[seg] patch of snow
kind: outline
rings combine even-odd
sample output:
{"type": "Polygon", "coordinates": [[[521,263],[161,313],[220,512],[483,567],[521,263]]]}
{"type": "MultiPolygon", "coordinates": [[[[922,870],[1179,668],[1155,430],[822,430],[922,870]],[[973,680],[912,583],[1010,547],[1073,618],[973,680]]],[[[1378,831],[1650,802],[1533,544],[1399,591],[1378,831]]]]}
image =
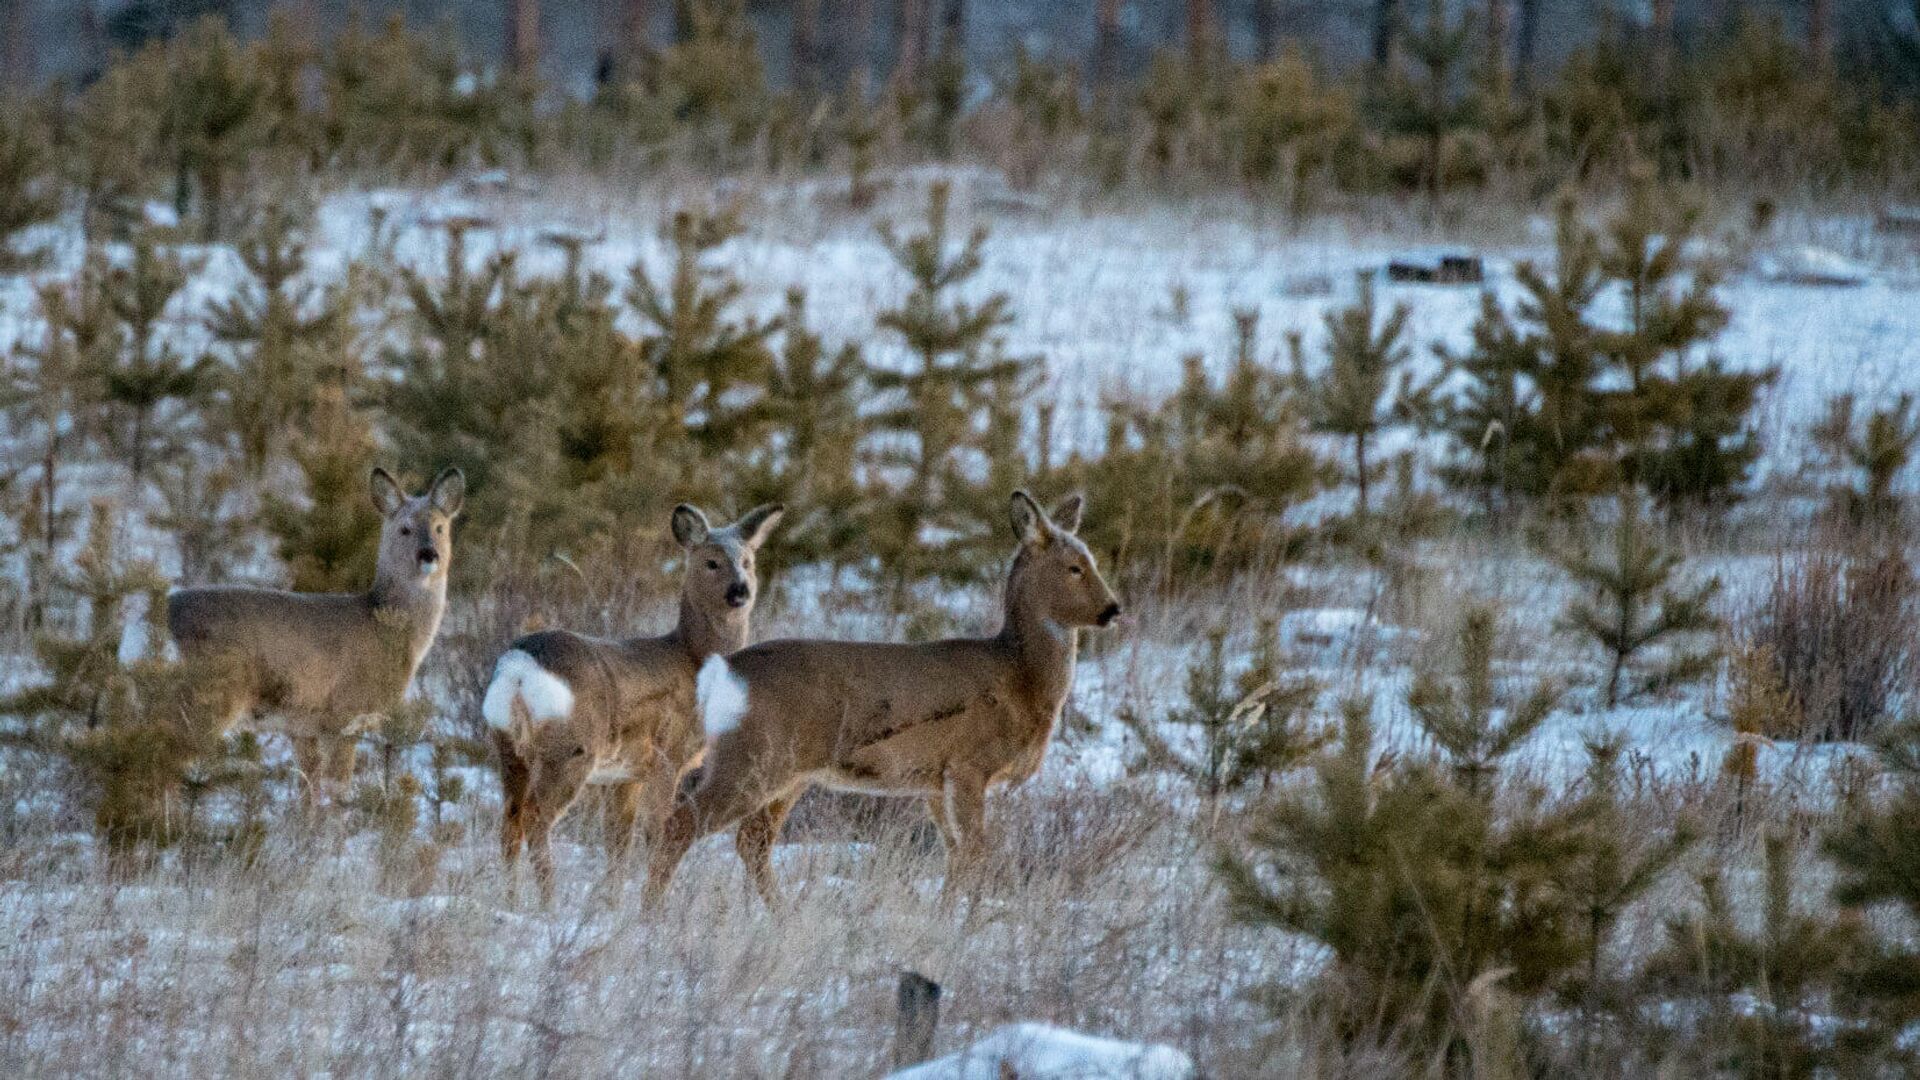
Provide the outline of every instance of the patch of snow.
{"type": "Polygon", "coordinates": [[[891,1074],[888,1080],[998,1080],[1010,1074],[1024,1080],[1188,1080],[1198,1074],[1189,1055],[1166,1045],[1137,1043],[1088,1035],[1035,1022],[1005,1025],[963,1051],[891,1074]]]}

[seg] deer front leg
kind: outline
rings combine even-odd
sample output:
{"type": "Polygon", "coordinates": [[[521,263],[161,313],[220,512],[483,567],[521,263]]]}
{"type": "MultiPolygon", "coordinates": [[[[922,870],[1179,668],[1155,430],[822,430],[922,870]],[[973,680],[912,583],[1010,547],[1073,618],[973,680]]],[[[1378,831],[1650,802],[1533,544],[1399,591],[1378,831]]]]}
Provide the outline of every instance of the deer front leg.
{"type": "Polygon", "coordinates": [[[972,773],[948,769],[942,779],[941,806],[946,825],[953,838],[948,849],[947,875],[943,888],[943,898],[950,901],[958,888],[976,886],[985,855],[985,780],[972,773]]]}
{"type": "Polygon", "coordinates": [[[322,774],[324,770],[324,758],[319,739],[313,736],[293,736],[292,741],[299,778],[305,790],[306,803],[309,809],[318,809],[322,803],[322,774]]]}
{"type": "Polygon", "coordinates": [[[321,736],[318,742],[322,760],[321,769],[323,782],[331,798],[337,803],[349,797],[354,776],[358,750],[358,739],[351,735],[321,736]]]}
{"type": "Polygon", "coordinates": [[[551,906],[555,887],[551,845],[551,832],[577,799],[585,785],[589,761],[583,750],[536,762],[530,781],[523,819],[529,854],[543,906],[551,906]]]}
{"type": "Polygon", "coordinates": [[[725,752],[730,743],[722,742],[709,762],[700,786],[672,811],[651,854],[644,903],[649,910],[657,910],[680,862],[695,839],[726,829],[778,798],[796,779],[790,775],[769,776],[752,768],[748,760],[735,760],[725,752]]]}

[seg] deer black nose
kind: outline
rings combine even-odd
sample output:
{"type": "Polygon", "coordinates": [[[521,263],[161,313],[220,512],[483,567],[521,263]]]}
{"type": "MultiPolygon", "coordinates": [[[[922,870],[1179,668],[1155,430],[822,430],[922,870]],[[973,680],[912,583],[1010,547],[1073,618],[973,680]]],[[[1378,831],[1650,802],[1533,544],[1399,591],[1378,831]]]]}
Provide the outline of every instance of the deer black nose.
{"type": "Polygon", "coordinates": [[[1121,606],[1115,602],[1110,604],[1098,615],[1097,625],[1103,628],[1108,626],[1122,614],[1121,606]]]}
{"type": "Polygon", "coordinates": [[[726,590],[725,599],[729,606],[736,607],[744,606],[749,600],[751,596],[751,588],[743,582],[733,582],[726,590]]]}
{"type": "Polygon", "coordinates": [[[431,547],[421,547],[417,553],[417,557],[418,561],[424,564],[437,562],[439,557],[437,550],[431,547]]]}

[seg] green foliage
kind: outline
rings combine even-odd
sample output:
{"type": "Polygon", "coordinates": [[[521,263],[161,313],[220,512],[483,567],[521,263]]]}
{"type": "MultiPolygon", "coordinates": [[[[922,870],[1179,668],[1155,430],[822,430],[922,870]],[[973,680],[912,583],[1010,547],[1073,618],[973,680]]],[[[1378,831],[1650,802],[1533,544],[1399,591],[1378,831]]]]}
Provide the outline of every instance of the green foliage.
{"type": "Polygon", "coordinates": [[[1382,471],[1382,463],[1369,457],[1370,445],[1386,426],[1422,411],[1423,393],[1412,386],[1405,365],[1411,353],[1404,339],[1411,308],[1404,303],[1397,304],[1381,323],[1370,276],[1359,277],[1359,295],[1353,304],[1326,314],[1325,368],[1310,373],[1299,334],[1290,336],[1295,391],[1310,429],[1351,441],[1352,478],[1358,492],[1358,516],[1364,520],[1370,515],[1369,488],[1382,471]]]}
{"type": "MultiPolygon", "coordinates": [[[[1879,909],[1900,912],[1908,922],[1920,918],[1920,834],[1911,826],[1920,812],[1920,725],[1910,720],[1890,729],[1879,742],[1878,751],[1890,788],[1881,800],[1864,799],[1847,807],[1823,838],[1822,851],[1839,870],[1833,899],[1850,909],[1879,909]]],[[[1868,1035],[1878,1049],[1913,1069],[1917,1055],[1913,1047],[1895,1042],[1914,1016],[1920,1015],[1920,951],[1909,938],[1871,940],[1859,962],[1846,972],[1842,990],[1869,1020],[1868,1035]]]]}
{"type": "Polygon", "coordinates": [[[152,458],[178,450],[176,420],[168,406],[198,394],[206,382],[204,366],[183,357],[162,328],[162,321],[191,276],[199,271],[201,264],[160,246],[149,232],[136,235],[128,265],[109,265],[101,255],[94,255],[82,273],[100,276],[99,287],[118,324],[115,350],[98,352],[95,358],[104,365],[96,374],[107,416],[106,430],[116,452],[125,460],[136,479],[143,478],[152,458]]]}
{"type": "Polygon", "coordinates": [[[294,590],[308,592],[343,592],[366,587],[373,577],[380,518],[369,499],[367,485],[376,450],[370,426],[349,404],[343,387],[323,384],[309,408],[306,432],[291,452],[304,481],[305,497],[302,502],[269,495],[261,512],[268,532],[275,538],[277,553],[289,569],[294,590]]]}
{"type": "Polygon", "coordinates": [[[219,373],[220,393],[227,410],[226,424],[237,438],[242,460],[252,476],[259,477],[303,420],[322,374],[325,351],[341,331],[347,316],[338,293],[326,293],[316,284],[302,279],[307,263],[305,230],[294,214],[279,206],[266,208],[237,250],[252,280],[211,307],[207,318],[215,338],[230,349],[231,366],[219,373]]]}
{"type": "Polygon", "coordinates": [[[19,233],[55,219],[60,209],[59,192],[53,172],[53,158],[34,122],[36,111],[15,100],[0,110],[0,272],[36,267],[44,260],[44,253],[18,249],[19,233]]]}
{"type": "Polygon", "coordinates": [[[1775,377],[1772,371],[1731,371],[1715,356],[1699,362],[1695,355],[1723,329],[1728,314],[1717,300],[1714,268],[1688,252],[1697,216],[1690,209],[1666,210],[1674,198],[1642,173],[1632,184],[1625,205],[1598,231],[1582,223],[1572,198],[1562,199],[1557,218],[1555,266],[1550,274],[1527,262],[1515,270],[1524,292],[1511,311],[1488,293],[1466,353],[1441,353],[1462,385],[1436,409],[1436,422],[1455,442],[1457,457],[1446,473],[1458,484],[1481,489],[1490,511],[1500,512],[1519,499],[1592,495],[1623,480],[1640,483],[1664,503],[1700,505],[1727,501],[1744,480],[1759,450],[1750,420],[1759,392],[1775,377]],[[1626,318],[1618,324],[1603,318],[1595,309],[1613,295],[1625,302],[1626,318]]]}
{"type": "Polygon", "coordinates": [[[1644,518],[1641,495],[1622,488],[1613,524],[1611,551],[1598,556],[1581,546],[1551,547],[1547,554],[1573,579],[1576,593],[1560,623],[1563,631],[1589,637],[1610,659],[1604,700],[1610,708],[1626,696],[1697,680],[1711,674],[1717,655],[1711,648],[1691,651],[1675,647],[1633,687],[1622,682],[1630,667],[1649,648],[1673,639],[1714,633],[1720,623],[1708,609],[1721,584],[1716,577],[1689,589],[1672,581],[1683,557],[1661,546],[1644,518]]]}
{"type": "Polygon", "coordinates": [[[221,240],[233,181],[258,143],[262,86],[247,57],[220,18],[208,16],[168,46],[168,82],[160,113],[159,139],[176,170],[176,206],[185,214],[189,184],[195,194],[205,240],[221,240]]]}
{"type": "Polygon", "coordinates": [[[1860,924],[1803,912],[1794,900],[1801,892],[1795,871],[1796,852],[1787,834],[1775,829],[1765,837],[1760,925],[1750,928],[1740,916],[1745,905],[1729,893],[1731,885],[1717,868],[1701,875],[1702,909],[1669,919],[1666,946],[1648,961],[1644,978],[1652,989],[1703,1004],[1704,1014],[1692,1018],[1689,1045],[1700,1058],[1693,1067],[1749,1076],[1865,1075],[1852,1023],[1833,1014],[1832,988],[1858,960],[1865,945],[1860,924]]]}
{"type": "Polygon", "coordinates": [[[694,136],[697,156],[709,164],[725,164],[725,151],[751,144],[768,103],[765,80],[757,43],[742,0],[696,0],[688,5],[689,33],[659,54],[655,75],[659,94],[677,122],[694,136]]]}
{"type": "Polygon", "coordinates": [[[1397,68],[1389,73],[1372,105],[1384,134],[1382,151],[1390,175],[1399,187],[1423,190],[1432,198],[1465,180],[1477,178],[1480,167],[1471,134],[1477,126],[1479,99],[1466,91],[1464,73],[1469,59],[1468,46],[1476,22],[1470,13],[1452,14],[1444,0],[1431,0],[1424,14],[1403,36],[1405,56],[1412,62],[1413,71],[1397,68]]]}
{"type": "Polygon", "coordinates": [[[1888,405],[1875,409],[1863,419],[1857,415],[1856,400],[1852,394],[1839,394],[1828,401],[1828,414],[1810,430],[1814,443],[1836,466],[1853,470],[1857,479],[1851,485],[1835,488],[1831,495],[1836,506],[1858,526],[1893,526],[1901,520],[1901,501],[1893,486],[1910,461],[1916,442],[1920,442],[1920,414],[1912,394],[1902,394],[1888,405]]]}
{"type": "Polygon", "coordinates": [[[869,543],[900,585],[930,577],[964,581],[985,570],[988,560],[1000,558],[1004,491],[988,489],[970,479],[970,469],[989,455],[989,411],[1019,411],[1035,367],[1035,360],[1007,355],[995,335],[1012,320],[1009,297],[997,292],[976,303],[955,296],[980,270],[987,233],[976,227],[956,248],[949,237],[949,189],[943,181],[931,186],[923,231],[903,235],[883,224],[881,238],[913,286],[899,305],[876,316],[877,327],[899,337],[901,359],[870,357],[865,378],[884,403],[870,418],[880,441],[874,457],[887,498],[869,525],[869,543]]]}
{"type": "Polygon", "coordinates": [[[1224,650],[1228,631],[1224,623],[1208,630],[1202,650],[1188,664],[1184,705],[1169,709],[1164,715],[1143,714],[1127,706],[1117,716],[1140,741],[1143,752],[1136,768],[1165,770],[1185,780],[1215,813],[1220,797],[1292,771],[1327,744],[1328,735],[1307,725],[1303,714],[1314,704],[1319,688],[1312,679],[1286,675],[1271,620],[1259,624],[1251,663],[1235,674],[1224,650]]]}
{"type": "Polygon", "coordinates": [[[420,35],[409,32],[397,15],[376,32],[367,30],[356,17],[325,54],[322,63],[323,103],[319,110],[320,159],[335,167],[351,170],[454,169],[478,164],[495,165],[519,159],[529,140],[518,88],[469,69],[450,34],[420,35]]]}
{"type": "Polygon", "coordinates": [[[58,583],[59,590],[80,602],[68,632],[49,630],[35,638],[35,651],[46,679],[0,700],[0,716],[12,718],[3,741],[57,756],[72,765],[93,792],[95,825],[116,856],[147,843],[165,847],[186,835],[186,823],[169,803],[196,759],[214,749],[182,720],[183,682],[176,669],[153,655],[164,629],[166,581],[151,563],[125,557],[118,510],[105,500],[93,503],[86,542],[58,583]],[[121,644],[128,631],[127,603],[141,595],[147,604],[147,656],[122,660],[121,644]]]}
{"type": "Polygon", "coordinates": [[[1333,170],[1356,141],[1357,114],[1351,93],[1321,77],[1306,57],[1290,45],[1276,60],[1248,69],[1235,88],[1234,127],[1238,144],[1237,158],[1242,179],[1252,190],[1278,190],[1284,194],[1293,213],[1302,214],[1309,206],[1312,179],[1333,170]]]}

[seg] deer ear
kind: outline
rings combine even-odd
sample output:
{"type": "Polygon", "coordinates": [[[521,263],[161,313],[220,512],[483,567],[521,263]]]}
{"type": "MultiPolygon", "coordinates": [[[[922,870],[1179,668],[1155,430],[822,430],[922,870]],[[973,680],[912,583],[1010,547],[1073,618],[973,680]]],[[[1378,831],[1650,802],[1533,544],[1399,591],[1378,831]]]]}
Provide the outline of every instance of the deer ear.
{"type": "Polygon", "coordinates": [[[1049,516],[1052,523],[1056,528],[1069,533],[1077,533],[1081,524],[1084,505],[1084,495],[1075,492],[1061,500],[1054,508],[1049,516]]]}
{"type": "Polygon", "coordinates": [[[389,473],[382,468],[374,467],[370,477],[370,493],[373,504],[383,517],[391,517],[406,504],[406,495],[389,473]]]}
{"type": "Polygon", "coordinates": [[[701,510],[689,504],[679,504],[673,511],[671,521],[672,533],[676,541],[684,547],[691,548],[705,541],[710,533],[709,522],[701,510]]]}
{"type": "Polygon", "coordinates": [[[742,516],[736,524],[736,528],[744,544],[753,549],[758,549],[784,514],[784,506],[780,504],[767,504],[755,508],[742,516]]]}
{"type": "Polygon", "coordinates": [[[1017,538],[1024,544],[1043,546],[1049,541],[1051,527],[1045,514],[1029,494],[1024,491],[1014,491],[1010,501],[1010,520],[1017,538]]]}
{"type": "Polygon", "coordinates": [[[466,487],[464,473],[456,467],[450,466],[441,472],[429,490],[429,500],[435,509],[449,517],[458,515],[464,506],[466,487]]]}

